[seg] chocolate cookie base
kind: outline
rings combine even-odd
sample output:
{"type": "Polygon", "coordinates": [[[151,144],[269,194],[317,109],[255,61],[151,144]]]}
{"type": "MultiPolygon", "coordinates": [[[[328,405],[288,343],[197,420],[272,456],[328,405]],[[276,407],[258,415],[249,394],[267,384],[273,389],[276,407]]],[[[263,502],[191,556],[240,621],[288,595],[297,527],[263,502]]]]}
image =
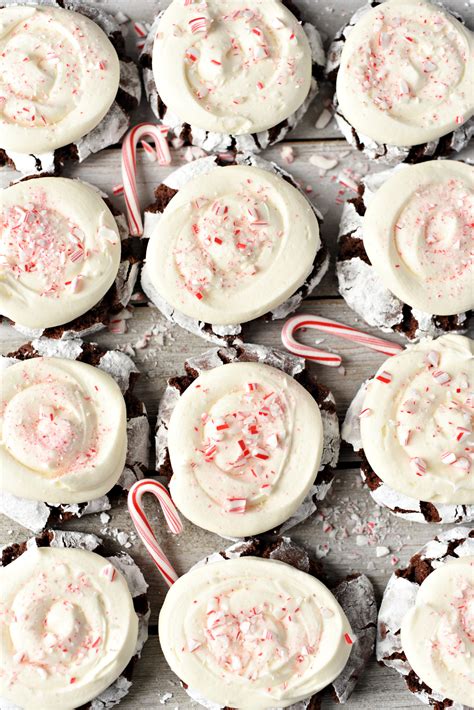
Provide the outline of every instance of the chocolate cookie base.
{"type": "Polygon", "coordinates": [[[158,14],[150,30],[139,60],[142,70],[146,95],[152,109],[157,118],[170,127],[171,134],[185,145],[195,145],[209,152],[242,151],[258,152],[284,139],[288,132],[294,128],[300,121],[318,92],[318,80],[324,79],[325,55],[321,38],[317,29],[311,23],[305,22],[299,9],[293,0],[282,0],[283,4],[290,10],[302,26],[310,44],[312,55],[312,83],[308,96],[298,110],[278,124],[264,131],[252,134],[236,135],[211,132],[191,125],[182,120],[173,113],[169,112],[158,92],[153,73],[152,66],[153,45],[162,13],[158,14]]]}
{"type": "Polygon", "coordinates": [[[323,449],[320,468],[314,483],[301,505],[288,520],[279,525],[272,532],[278,534],[285,532],[309,517],[315,512],[320,501],[324,499],[331,488],[339,456],[340,439],[339,426],[334,397],[328,388],[321,384],[317,380],[305,367],[305,361],[286,352],[264,346],[242,343],[231,348],[212,349],[184,363],[185,375],[170,378],[159,406],[156,435],[156,463],[158,474],[171,480],[173,472],[168,449],[168,428],[172,413],[181,396],[202,372],[233,362],[259,362],[279,369],[291,376],[305,388],[316,402],[320,410],[323,424],[323,449]]]}
{"type": "MultiPolygon", "coordinates": [[[[330,686],[332,695],[336,702],[345,703],[349,698],[373,653],[376,633],[377,607],[373,585],[364,574],[354,574],[334,585],[329,584],[322,564],[309,555],[307,551],[294,543],[288,537],[257,537],[238,543],[225,550],[214,554],[197,563],[193,568],[228,559],[249,556],[280,561],[312,576],[324,583],[332,592],[343,609],[350,623],[355,635],[352,651],[344,670],[330,686]]],[[[323,690],[307,699],[289,706],[288,710],[320,710],[323,690]]],[[[183,684],[190,697],[205,706],[216,710],[217,705],[197,695],[194,691],[183,684]]],[[[237,710],[234,708],[224,707],[219,710],[237,710]]]]}
{"type": "Polygon", "coordinates": [[[441,564],[469,554],[474,556],[474,530],[470,530],[466,527],[457,527],[440,534],[411,558],[406,568],[398,569],[392,576],[385,591],[378,618],[376,655],[379,663],[395,670],[402,675],[408,688],[420,701],[433,707],[437,710],[467,710],[464,706],[442,697],[423,682],[410,666],[401,645],[400,632],[403,616],[416,604],[416,597],[421,584],[441,564]]]}
{"type": "Polygon", "coordinates": [[[125,500],[129,489],[135,481],[143,477],[149,466],[149,440],[150,428],[144,404],[137,398],[133,392],[139,373],[131,359],[126,355],[117,351],[107,351],[94,344],[77,341],[51,341],[41,339],[24,345],[17,350],[8,354],[5,358],[21,361],[43,356],[64,357],[98,367],[110,374],[119,385],[125,400],[127,419],[127,455],[124,469],[116,485],[105,495],[90,502],[59,505],[25,499],[2,492],[1,508],[3,513],[35,532],[84,515],[108,510],[125,500]]]}
{"type": "Polygon", "coordinates": [[[141,83],[138,68],[135,63],[126,53],[124,36],[120,25],[113,16],[100,8],[89,5],[79,0],[31,0],[30,4],[45,5],[78,12],[95,22],[105,33],[117,52],[120,64],[120,82],[116,97],[107,114],[97,126],[77,141],[56,149],[52,152],[38,155],[16,153],[0,147],[0,167],[8,166],[24,174],[60,174],[67,163],[81,162],[90,155],[99,152],[105,148],[118,142],[131,124],[131,113],[138,107],[141,97],[141,83]]]}
{"type": "Polygon", "coordinates": [[[387,332],[393,331],[402,335],[412,342],[424,337],[435,337],[448,332],[463,333],[467,328],[473,311],[445,316],[428,314],[418,310],[401,301],[386,288],[372,265],[364,247],[363,234],[363,219],[366,212],[367,201],[391,175],[393,171],[386,171],[373,175],[367,176],[359,186],[357,197],[347,201],[344,206],[339,229],[336,269],[340,292],[350,307],[370,325],[378,327],[387,332]]]}
{"type": "MultiPolygon", "coordinates": [[[[117,314],[121,312],[129,303],[138,279],[140,266],[143,262],[145,257],[147,240],[130,237],[125,215],[113,205],[108,197],[99,191],[101,197],[114,216],[118,229],[121,242],[121,260],[115,281],[99,302],[85,313],[62,325],[43,329],[33,329],[25,327],[20,324],[13,324],[16,330],[31,338],[44,337],[54,339],[64,339],[81,338],[97,332],[107,327],[117,314]]],[[[23,178],[23,180],[35,179],[36,175],[23,178]]]]}
{"type": "MultiPolygon", "coordinates": [[[[470,118],[461,126],[435,140],[409,147],[381,144],[356,130],[340,111],[336,93],[333,100],[334,112],[337,124],[342,134],[349,144],[366,155],[369,159],[391,165],[402,163],[412,164],[450,156],[453,152],[458,152],[467,146],[474,133],[474,117],[470,118]]],[[[347,35],[363,15],[381,3],[376,0],[370,0],[366,5],[361,7],[341,29],[337,34],[329,47],[325,72],[326,77],[335,85],[340,64],[340,60],[347,35]]],[[[452,12],[447,13],[453,15],[464,24],[463,18],[452,12]]]]}
{"type": "Polygon", "coordinates": [[[356,395],[348,408],[342,428],[342,439],[352,446],[355,452],[361,459],[360,470],[363,482],[367,486],[372,497],[377,504],[389,509],[391,513],[406,520],[423,523],[440,523],[444,524],[467,523],[474,520],[474,505],[450,504],[441,504],[417,500],[401,493],[386,484],[372,468],[367,459],[363,447],[360,432],[360,423],[359,416],[363,406],[368,381],[362,384],[356,395]]]}
{"type": "MultiPolygon", "coordinates": [[[[181,188],[196,175],[206,174],[215,167],[224,167],[234,165],[240,165],[257,167],[278,175],[296,189],[301,190],[292,175],[277,165],[252,154],[244,153],[235,156],[233,160],[224,162],[217,156],[209,156],[182,167],[167,177],[165,182],[156,188],[154,202],[145,209],[144,230],[145,237],[151,234],[165,208],[181,188]]],[[[240,335],[247,323],[235,325],[215,325],[191,318],[173,308],[156,290],[148,276],[145,265],[141,275],[142,288],[153,303],[168,320],[217,345],[230,346],[235,342],[240,342],[240,335]]],[[[321,238],[320,247],[315,257],[311,272],[302,285],[288,298],[269,312],[250,322],[262,320],[266,322],[285,318],[297,309],[302,302],[317,286],[323,278],[329,268],[329,253],[325,243],[321,238]]],[[[322,222],[322,216],[315,206],[310,203],[318,222],[319,226],[322,222]]]]}
{"type": "MultiPolygon", "coordinates": [[[[147,592],[147,584],[139,568],[128,554],[122,552],[117,555],[106,547],[102,540],[94,535],[77,532],[66,532],[47,529],[37,536],[27,541],[6,546],[1,551],[0,567],[5,567],[18,558],[28,549],[32,546],[41,547],[54,547],[77,548],[92,551],[108,559],[125,577],[132,595],[134,608],[139,620],[139,632],[136,651],[124,670],[114,682],[96,698],[88,703],[81,706],[76,710],[97,710],[99,707],[106,710],[118,704],[127,694],[131,685],[135,664],[139,659],[144,645],[148,637],[148,621],[151,613],[147,592]],[[128,566],[133,570],[128,579],[126,573],[128,566]]],[[[0,710],[3,710],[3,704],[0,698],[0,710]]]]}

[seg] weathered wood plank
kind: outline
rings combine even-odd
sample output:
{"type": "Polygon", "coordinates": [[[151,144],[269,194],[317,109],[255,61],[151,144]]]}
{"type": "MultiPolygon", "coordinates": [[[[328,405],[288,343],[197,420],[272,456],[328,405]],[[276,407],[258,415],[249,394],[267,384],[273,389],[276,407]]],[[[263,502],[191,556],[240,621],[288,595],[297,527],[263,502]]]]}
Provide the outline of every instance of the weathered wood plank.
{"type": "MultiPolygon", "coordinates": [[[[156,325],[165,334],[152,337],[149,347],[136,350],[135,360],[142,374],[136,392],[146,403],[149,412],[152,416],[156,415],[158,402],[168,377],[180,373],[185,359],[202,352],[213,345],[175,326],[171,327],[156,309],[151,307],[135,308],[133,318],[127,321],[128,332],[123,335],[114,335],[106,331],[97,334],[93,337],[94,341],[107,348],[120,347],[137,342],[145,332],[149,332],[156,325]],[[164,345],[160,344],[164,336],[164,345]]],[[[345,372],[324,365],[310,364],[311,369],[334,393],[340,415],[344,413],[362,381],[371,376],[386,357],[374,351],[363,349],[348,341],[333,338],[312,330],[301,335],[301,339],[309,345],[320,340],[318,347],[331,348],[342,355],[345,372]]],[[[324,316],[350,324],[357,324],[351,311],[342,299],[309,299],[303,305],[302,312],[324,316]]],[[[269,323],[258,321],[246,327],[244,331],[244,340],[265,345],[282,347],[280,337],[282,322],[276,321],[269,323]]],[[[25,342],[26,338],[9,326],[3,325],[0,330],[2,341],[1,349],[3,354],[10,351],[25,342]]],[[[363,330],[376,334],[376,330],[364,325],[363,330]]],[[[399,340],[394,334],[390,339],[399,340]]]]}

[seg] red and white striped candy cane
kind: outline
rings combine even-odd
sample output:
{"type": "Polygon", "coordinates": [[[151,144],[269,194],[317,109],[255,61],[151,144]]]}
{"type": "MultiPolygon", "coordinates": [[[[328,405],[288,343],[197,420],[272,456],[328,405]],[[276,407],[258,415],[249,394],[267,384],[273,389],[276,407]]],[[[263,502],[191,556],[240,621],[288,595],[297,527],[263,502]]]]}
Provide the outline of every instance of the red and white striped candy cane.
{"type": "Polygon", "coordinates": [[[177,580],[178,576],[159,544],[143,509],[141,503],[142,496],[146,493],[152,493],[159,502],[170,530],[177,535],[183,530],[182,525],[177,511],[166,488],[160,483],[152,479],[143,479],[136,482],[131,488],[128,495],[128,509],[137,532],[165,581],[170,586],[177,580]]]}
{"type": "Polygon", "coordinates": [[[342,359],[339,355],[330,353],[302,344],[295,339],[294,335],[299,329],[310,328],[346,339],[390,356],[396,355],[403,350],[402,346],[379,338],[360,331],[356,329],[329,319],[308,314],[300,314],[289,319],[283,326],[281,337],[284,346],[292,353],[306,359],[330,366],[337,367],[341,365],[342,359]]]}
{"type": "Polygon", "coordinates": [[[136,153],[137,143],[145,136],[154,139],[157,160],[160,165],[168,165],[172,162],[167,137],[169,127],[148,123],[142,123],[132,128],[123,140],[122,149],[122,174],[124,194],[126,205],[130,234],[134,236],[141,236],[143,232],[140,204],[137,192],[136,181],[137,166],[136,161],[136,153]]]}

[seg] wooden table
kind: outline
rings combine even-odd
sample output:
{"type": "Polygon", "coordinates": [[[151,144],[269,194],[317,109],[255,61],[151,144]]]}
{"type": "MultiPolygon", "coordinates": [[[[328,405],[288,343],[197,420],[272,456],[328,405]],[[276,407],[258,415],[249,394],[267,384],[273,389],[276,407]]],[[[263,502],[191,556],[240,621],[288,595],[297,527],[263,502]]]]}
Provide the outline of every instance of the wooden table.
{"type": "MultiPolygon", "coordinates": [[[[414,552],[439,532],[442,526],[407,523],[395,518],[376,506],[361,484],[355,456],[349,447],[343,446],[335,484],[319,513],[292,531],[293,538],[324,559],[332,578],[338,579],[353,571],[366,572],[375,584],[379,598],[392,571],[399,564],[405,563],[414,552]],[[390,547],[390,554],[376,558],[376,546],[390,547]],[[375,523],[374,533],[368,535],[368,522],[375,523]]],[[[291,171],[303,185],[313,188],[309,196],[318,206],[325,218],[322,232],[334,255],[341,203],[352,195],[338,183],[342,170],[348,169],[358,176],[376,169],[342,140],[333,120],[323,130],[316,130],[315,122],[323,107],[322,99],[329,94],[323,91],[289,139],[264,153],[265,158],[276,161],[291,171]],[[326,173],[310,162],[313,154],[337,158],[337,166],[326,173]],[[292,146],[296,158],[290,166],[281,159],[282,146],[292,146]]],[[[179,373],[186,358],[204,351],[209,345],[204,341],[168,324],[154,307],[135,307],[125,335],[113,335],[105,330],[91,339],[108,348],[133,344],[158,324],[148,348],[136,350],[135,360],[142,373],[137,392],[145,402],[152,420],[156,416],[158,403],[167,377],[179,373]]],[[[157,633],[157,617],[166,589],[140,541],[132,536],[129,552],[141,567],[148,581],[152,610],[150,636],[138,665],[132,690],[120,706],[124,710],[165,707],[184,708],[197,707],[180,687],[161,654],[157,633]]],[[[311,366],[316,375],[333,390],[341,418],[359,386],[383,362],[384,356],[329,337],[319,336],[313,331],[305,336],[308,345],[324,337],[323,347],[332,347],[343,356],[344,372],[318,365],[311,366]]],[[[357,710],[422,707],[409,693],[398,675],[377,665],[374,658],[349,702],[357,710]]],[[[183,535],[174,539],[164,528],[163,521],[152,502],[147,509],[160,541],[181,574],[207,554],[226,546],[225,541],[186,522],[183,535]]],[[[328,273],[314,294],[306,300],[300,311],[329,317],[377,333],[360,322],[338,294],[333,259],[328,273]]],[[[120,151],[118,146],[107,150],[65,173],[92,183],[110,193],[113,185],[120,181],[120,151]]],[[[326,42],[360,4],[359,0],[298,0],[306,6],[308,16],[321,29],[326,42]]],[[[110,510],[111,519],[104,527],[97,514],[67,523],[67,528],[92,532],[109,539],[118,548],[116,530],[132,533],[133,529],[126,506],[110,510]]],[[[173,165],[167,169],[140,159],[138,185],[143,205],[151,199],[154,187],[171,171],[184,162],[182,151],[173,153],[173,165]]],[[[136,20],[150,22],[156,14],[157,4],[151,0],[103,0],[98,4],[114,12],[121,10],[136,20]]],[[[247,341],[276,346],[280,344],[281,323],[251,325],[246,331],[247,341]]],[[[30,537],[29,532],[0,514],[0,544],[8,544],[30,537]]],[[[26,341],[11,327],[0,324],[1,353],[6,354],[26,341]]],[[[472,10],[473,0],[448,0],[445,5],[467,16],[472,10]]],[[[4,170],[0,174],[0,187],[6,187],[18,174],[4,170]]],[[[136,121],[152,117],[145,104],[137,112],[136,121]]],[[[135,53],[135,36],[129,27],[130,49],[135,53]]],[[[328,694],[323,704],[324,708],[335,707],[328,694]]],[[[118,206],[123,208],[122,198],[112,198],[118,206]]]]}

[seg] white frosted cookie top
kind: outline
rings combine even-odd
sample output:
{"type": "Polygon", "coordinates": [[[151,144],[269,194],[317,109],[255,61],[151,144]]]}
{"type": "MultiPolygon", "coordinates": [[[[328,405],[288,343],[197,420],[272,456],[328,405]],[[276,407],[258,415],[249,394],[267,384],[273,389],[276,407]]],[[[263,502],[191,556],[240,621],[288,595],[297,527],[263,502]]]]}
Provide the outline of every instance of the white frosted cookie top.
{"type": "Polygon", "coordinates": [[[112,105],[119,87],[120,69],[117,53],[107,37],[97,24],[79,13],[53,7],[15,5],[0,9],[0,148],[21,153],[44,153],[76,141],[97,126],[112,105]]]}
{"type": "Polygon", "coordinates": [[[474,443],[472,430],[474,406],[474,345],[470,338],[454,335],[446,335],[434,340],[425,339],[386,361],[368,384],[360,421],[362,446],[373,471],[391,488],[416,500],[450,504],[474,504],[474,484],[471,459],[474,443]]]}
{"type": "Polygon", "coordinates": [[[76,503],[90,501],[107,493],[116,483],[123,470],[127,448],[125,402],[118,386],[108,374],[85,363],[57,358],[44,358],[40,357],[16,363],[2,372],[0,415],[0,452],[1,488],[19,497],[54,503],[76,503]]]}
{"type": "Polygon", "coordinates": [[[233,0],[186,3],[181,0],[174,0],[164,13],[159,25],[153,48],[153,72],[159,95],[170,111],[188,123],[209,131],[236,135],[258,132],[277,125],[297,110],[305,100],[310,89],[312,66],[311,51],[306,35],[294,16],[279,0],[233,0]]]}
{"type": "Polygon", "coordinates": [[[31,328],[46,328],[61,325],[85,313],[99,302],[114,282],[120,263],[121,246],[117,223],[96,189],[76,180],[61,178],[37,178],[17,183],[3,190],[0,195],[0,312],[18,324],[31,328]]]}
{"type": "Polygon", "coordinates": [[[442,697],[469,707],[473,704],[474,669],[473,665],[474,649],[474,556],[467,556],[441,565],[429,575],[421,585],[416,597],[416,603],[404,616],[401,629],[401,643],[409,663],[421,680],[442,697]]]}
{"type": "Polygon", "coordinates": [[[434,140],[457,128],[471,117],[474,111],[474,90],[472,80],[474,72],[474,45],[473,34],[457,20],[438,5],[421,0],[388,0],[364,14],[349,34],[343,48],[337,79],[337,96],[341,112],[356,130],[380,143],[401,146],[410,146],[434,140]]]}
{"type": "Polygon", "coordinates": [[[287,520],[299,506],[316,478],[322,455],[323,435],[321,415],[315,400],[300,384],[284,372],[260,363],[230,363],[203,373],[184,391],[173,412],[168,429],[168,445],[173,471],[170,488],[174,502],[185,516],[199,526],[225,536],[241,537],[266,531],[287,520]]]}
{"type": "Polygon", "coordinates": [[[188,182],[170,201],[150,238],[146,259],[147,275],[160,295],[176,309],[190,317],[212,324],[239,324],[260,316],[282,303],[300,287],[311,272],[320,243],[318,223],[310,204],[298,190],[281,178],[259,167],[229,166],[215,169],[188,182]]]}
{"type": "Polygon", "coordinates": [[[121,573],[103,558],[92,552],[76,549],[32,547],[0,571],[0,696],[22,708],[48,708],[52,710],[71,710],[89,702],[109,686],[123,671],[134,653],[138,634],[138,620],[128,586],[121,573]]]}
{"type": "Polygon", "coordinates": [[[429,314],[450,315],[466,311],[474,307],[473,263],[474,185],[474,167],[455,161],[434,161],[397,169],[370,200],[363,222],[364,246],[371,262],[385,286],[401,300],[413,307],[429,314]]]}
{"type": "Polygon", "coordinates": [[[160,643],[167,661],[178,677],[202,697],[220,706],[259,709],[286,707],[309,697],[333,681],[343,669],[348,659],[353,638],[348,620],[331,592],[317,579],[282,562],[251,557],[243,557],[200,567],[187,573],[172,586],[165,599],[159,618],[160,643]]]}

